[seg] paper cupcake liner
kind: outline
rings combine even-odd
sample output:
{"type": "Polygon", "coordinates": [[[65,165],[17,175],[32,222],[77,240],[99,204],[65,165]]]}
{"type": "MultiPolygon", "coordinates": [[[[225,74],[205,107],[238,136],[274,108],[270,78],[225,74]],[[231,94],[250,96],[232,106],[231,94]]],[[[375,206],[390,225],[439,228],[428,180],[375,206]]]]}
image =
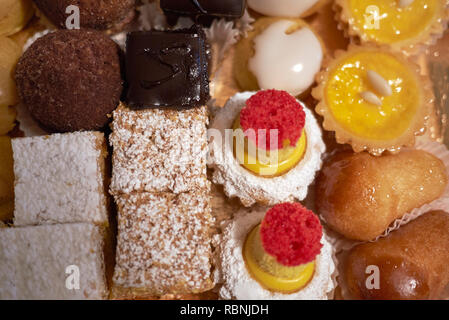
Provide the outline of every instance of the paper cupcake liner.
{"type": "Polygon", "coordinates": [[[146,31],[154,29],[157,30],[164,30],[169,28],[167,22],[163,13],[160,9],[158,2],[149,2],[149,0],[144,0],[142,5],[137,8],[139,15],[138,21],[141,29],[146,31]]]}
{"type": "MultiPolygon", "coordinates": [[[[446,9],[441,18],[434,22],[428,31],[416,37],[415,41],[404,41],[401,43],[387,45],[394,51],[398,51],[408,56],[414,56],[423,52],[426,48],[435,44],[443,35],[447,27],[449,20],[449,0],[446,0],[446,9]]],[[[385,46],[385,44],[380,44],[370,39],[361,31],[350,22],[353,20],[345,4],[345,0],[335,0],[333,7],[335,14],[335,18],[338,23],[338,29],[344,32],[345,37],[350,39],[351,43],[364,45],[367,44],[385,46]]]]}

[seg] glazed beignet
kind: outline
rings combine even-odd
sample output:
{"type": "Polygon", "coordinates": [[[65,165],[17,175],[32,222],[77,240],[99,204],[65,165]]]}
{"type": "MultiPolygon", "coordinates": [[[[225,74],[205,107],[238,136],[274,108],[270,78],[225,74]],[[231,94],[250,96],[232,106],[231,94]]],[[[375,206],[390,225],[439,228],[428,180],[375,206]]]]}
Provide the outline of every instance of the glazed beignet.
{"type": "Polygon", "coordinates": [[[316,203],[317,211],[331,228],[350,239],[365,241],[374,239],[383,233],[393,221],[401,217],[408,212],[440,197],[444,191],[448,180],[445,167],[442,161],[431,154],[421,150],[407,150],[395,155],[386,155],[379,157],[372,156],[367,153],[342,152],[331,157],[326,163],[317,180],[316,187],[316,203]]]}
{"type": "Polygon", "coordinates": [[[439,211],[427,213],[376,242],[358,245],[351,250],[345,262],[344,269],[347,289],[353,298],[362,299],[438,299],[445,287],[449,282],[449,249],[449,214],[439,211]],[[379,271],[378,289],[374,288],[369,289],[366,283],[370,273],[366,272],[368,266],[377,266],[379,271]]]}

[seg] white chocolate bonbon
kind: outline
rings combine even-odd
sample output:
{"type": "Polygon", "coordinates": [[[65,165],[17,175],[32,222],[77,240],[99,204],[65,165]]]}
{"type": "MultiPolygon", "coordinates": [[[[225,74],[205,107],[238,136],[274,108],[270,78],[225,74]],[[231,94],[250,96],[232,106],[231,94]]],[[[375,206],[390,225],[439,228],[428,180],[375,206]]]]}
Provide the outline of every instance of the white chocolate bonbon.
{"type": "Polygon", "coordinates": [[[283,17],[301,17],[307,12],[315,6],[320,0],[248,0],[248,6],[252,9],[260,13],[268,16],[283,17]]]}
{"type": "Polygon", "coordinates": [[[304,27],[290,34],[285,33],[290,27],[294,23],[288,20],[282,20],[272,24],[254,39],[254,44],[255,54],[249,61],[249,69],[257,79],[260,89],[273,89],[284,90],[295,96],[300,94],[308,89],[314,82],[315,76],[320,70],[323,57],[323,50],[320,41],[310,28],[304,27]]]}

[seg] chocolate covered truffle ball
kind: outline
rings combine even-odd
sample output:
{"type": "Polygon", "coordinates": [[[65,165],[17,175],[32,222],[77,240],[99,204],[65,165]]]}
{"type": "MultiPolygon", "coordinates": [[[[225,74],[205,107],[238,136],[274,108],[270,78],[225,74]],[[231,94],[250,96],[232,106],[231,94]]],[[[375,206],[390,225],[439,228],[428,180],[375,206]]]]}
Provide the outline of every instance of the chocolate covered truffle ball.
{"type": "Polygon", "coordinates": [[[51,132],[70,132],[82,130],[99,130],[105,127],[109,119],[108,115],[117,107],[122,91],[122,82],[120,66],[120,50],[114,42],[101,32],[92,30],[59,30],[36,40],[20,59],[16,69],[15,77],[20,98],[28,108],[31,114],[41,125],[45,129],[51,132]]]}
{"type": "Polygon", "coordinates": [[[62,28],[66,27],[66,19],[70,16],[66,12],[66,8],[71,5],[79,6],[80,12],[80,27],[101,30],[121,31],[128,23],[132,21],[135,15],[136,0],[34,0],[36,5],[52,23],[62,28]]]}

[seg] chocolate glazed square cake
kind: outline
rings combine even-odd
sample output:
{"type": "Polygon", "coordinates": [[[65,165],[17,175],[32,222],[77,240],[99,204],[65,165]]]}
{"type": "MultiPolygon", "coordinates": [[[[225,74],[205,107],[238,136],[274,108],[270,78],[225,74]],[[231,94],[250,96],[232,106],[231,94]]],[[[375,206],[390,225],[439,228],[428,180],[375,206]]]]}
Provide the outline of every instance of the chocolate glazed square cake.
{"type": "Polygon", "coordinates": [[[205,105],[209,99],[208,54],[209,50],[204,33],[200,27],[194,25],[192,28],[167,32],[167,31],[133,32],[127,36],[126,69],[126,77],[128,85],[126,97],[128,105],[135,108],[168,108],[183,109],[197,107],[205,105]]]}

